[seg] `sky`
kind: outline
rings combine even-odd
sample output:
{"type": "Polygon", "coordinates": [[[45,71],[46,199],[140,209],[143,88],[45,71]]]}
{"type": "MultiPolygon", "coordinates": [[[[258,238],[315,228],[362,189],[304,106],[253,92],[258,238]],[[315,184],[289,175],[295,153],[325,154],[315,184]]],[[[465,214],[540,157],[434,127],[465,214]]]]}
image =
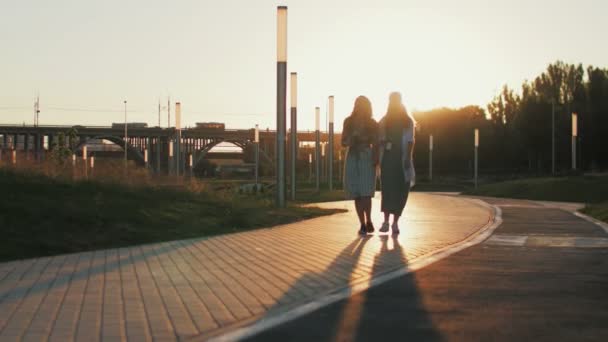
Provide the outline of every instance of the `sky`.
{"type": "MultiPolygon", "coordinates": [[[[314,129],[314,106],[320,106],[324,122],[328,95],[335,95],[336,123],[338,131],[358,95],[368,96],[372,102],[375,118],[380,119],[386,110],[388,94],[392,91],[401,91],[409,111],[470,105],[485,106],[504,84],[518,89],[524,80],[533,78],[558,59],[566,62],[608,67],[608,48],[604,36],[608,29],[608,0],[523,1],[469,0],[452,1],[424,0],[286,0],[281,2],[266,0],[182,0],[170,1],[148,0],[23,0],[17,1],[1,0],[0,8],[0,124],[33,124],[33,100],[40,95],[40,125],[105,125],[124,121],[123,101],[127,101],[128,121],[158,125],[158,102],[182,102],[182,126],[191,126],[198,122],[224,122],[228,128],[276,127],[276,5],[288,5],[288,72],[298,72],[298,127],[303,130],[314,129]]],[[[163,107],[160,126],[167,127],[167,112],[163,107]]]]}

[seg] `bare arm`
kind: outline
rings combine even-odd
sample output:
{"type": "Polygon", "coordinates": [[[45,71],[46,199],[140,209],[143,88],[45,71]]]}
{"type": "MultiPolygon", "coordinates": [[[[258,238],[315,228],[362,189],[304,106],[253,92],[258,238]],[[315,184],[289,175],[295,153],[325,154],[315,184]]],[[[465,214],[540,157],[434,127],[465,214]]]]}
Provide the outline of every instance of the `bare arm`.
{"type": "Polygon", "coordinates": [[[415,143],[416,142],[409,142],[407,147],[408,151],[409,159],[412,160],[413,160],[414,147],[415,143]]]}

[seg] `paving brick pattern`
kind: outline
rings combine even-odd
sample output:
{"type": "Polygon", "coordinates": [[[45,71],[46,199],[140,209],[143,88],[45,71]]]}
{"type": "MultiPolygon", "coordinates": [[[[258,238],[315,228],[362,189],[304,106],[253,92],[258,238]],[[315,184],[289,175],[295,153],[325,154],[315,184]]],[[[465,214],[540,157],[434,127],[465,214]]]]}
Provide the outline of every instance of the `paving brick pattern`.
{"type": "MultiPolygon", "coordinates": [[[[402,247],[402,256],[383,259],[381,266],[373,263],[386,246],[376,234],[366,238],[357,237],[357,221],[353,212],[345,213],[272,228],[202,239],[195,239],[10,262],[0,264],[0,341],[175,341],[200,336],[295,305],[369,277],[372,269],[389,271],[403,265],[403,259],[411,260],[466,238],[488,223],[491,214],[488,209],[470,200],[457,197],[414,193],[411,197],[402,222],[399,243],[402,247]]],[[[352,203],[340,202],[323,206],[352,208],[352,203]]],[[[378,226],[381,221],[379,212],[374,219],[378,226]]],[[[374,201],[375,211],[380,203],[374,201]]]]}

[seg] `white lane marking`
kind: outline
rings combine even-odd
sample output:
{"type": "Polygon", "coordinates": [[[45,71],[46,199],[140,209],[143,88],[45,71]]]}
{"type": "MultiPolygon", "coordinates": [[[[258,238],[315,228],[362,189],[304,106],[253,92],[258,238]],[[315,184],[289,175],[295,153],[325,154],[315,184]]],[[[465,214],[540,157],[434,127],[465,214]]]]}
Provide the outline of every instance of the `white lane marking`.
{"type": "Polygon", "coordinates": [[[408,264],[405,268],[386,273],[377,277],[354,284],[349,287],[297,307],[286,312],[263,318],[252,325],[246,326],[227,333],[223,335],[212,338],[208,341],[236,341],[252,337],[260,333],[304,316],[338,301],[348,298],[356,294],[425,267],[465,249],[480,243],[487,239],[502,223],[502,211],[499,207],[491,205],[478,199],[474,199],[462,198],[478,204],[494,212],[494,220],[460,243],[442,248],[426,256],[421,257],[408,264]]]}
{"type": "Polygon", "coordinates": [[[600,227],[608,234],[608,224],[606,223],[584,214],[577,211],[578,212],[574,212],[574,215],[597,225],[600,227]]]}
{"type": "Polygon", "coordinates": [[[495,245],[510,246],[524,246],[529,236],[513,235],[495,234],[483,243],[486,244],[495,245]]]}
{"type": "Polygon", "coordinates": [[[575,239],[575,247],[582,248],[607,248],[608,246],[608,238],[595,238],[583,237],[579,237],[575,239]]]}

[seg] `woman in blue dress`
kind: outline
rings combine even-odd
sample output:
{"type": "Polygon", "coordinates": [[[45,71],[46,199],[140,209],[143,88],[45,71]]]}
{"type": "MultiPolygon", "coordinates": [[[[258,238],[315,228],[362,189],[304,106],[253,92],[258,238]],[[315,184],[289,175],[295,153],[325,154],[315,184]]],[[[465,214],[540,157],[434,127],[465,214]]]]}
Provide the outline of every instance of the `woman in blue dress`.
{"type": "Polygon", "coordinates": [[[365,96],[359,96],[356,100],[351,115],[344,121],[342,133],[342,145],[347,148],[344,171],[344,189],[348,199],[354,199],[356,211],[360,222],[359,233],[363,235],[373,232],[374,228],[371,218],[371,199],[374,195],[376,187],[376,165],[374,152],[377,148],[378,130],[377,122],[372,117],[372,109],[371,102],[365,96]]]}
{"type": "Polygon", "coordinates": [[[393,234],[399,234],[398,219],[402,214],[408,198],[410,187],[414,185],[415,175],[413,166],[414,130],[415,123],[413,119],[407,112],[402,102],[400,93],[395,92],[390,94],[387,113],[379,124],[381,187],[382,191],[381,210],[384,214],[384,221],[379,232],[389,232],[389,217],[393,214],[393,222],[391,226],[393,234]]]}

